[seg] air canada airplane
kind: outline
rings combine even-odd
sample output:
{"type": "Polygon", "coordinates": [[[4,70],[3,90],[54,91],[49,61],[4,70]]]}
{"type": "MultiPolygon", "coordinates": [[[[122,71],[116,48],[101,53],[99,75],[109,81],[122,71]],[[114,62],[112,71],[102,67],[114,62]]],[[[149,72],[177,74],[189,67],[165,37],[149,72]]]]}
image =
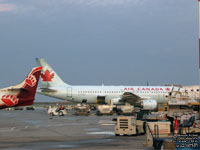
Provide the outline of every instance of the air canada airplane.
{"type": "Polygon", "coordinates": [[[84,103],[95,104],[93,103],[101,104],[105,104],[110,103],[111,100],[113,104],[124,104],[127,102],[135,106],[139,106],[143,105],[143,107],[150,108],[154,109],[152,108],[157,107],[157,103],[160,103],[167,102],[169,93],[173,90],[181,90],[179,89],[175,89],[175,87],[169,86],[103,86],[105,85],[99,86],[73,86],[66,83],[62,80],[46,61],[43,59],[36,58],[37,65],[41,65],[43,69],[43,73],[41,73],[42,86],[36,91],[39,93],[48,96],[64,100],[72,101],[73,102],[84,103]]]}
{"type": "Polygon", "coordinates": [[[41,74],[42,67],[40,66],[41,67],[36,67],[32,69],[32,70],[22,83],[18,84],[19,85],[12,86],[2,89],[0,89],[0,109],[11,107],[23,106],[32,105],[34,100],[38,84],[39,78],[41,74]]]}

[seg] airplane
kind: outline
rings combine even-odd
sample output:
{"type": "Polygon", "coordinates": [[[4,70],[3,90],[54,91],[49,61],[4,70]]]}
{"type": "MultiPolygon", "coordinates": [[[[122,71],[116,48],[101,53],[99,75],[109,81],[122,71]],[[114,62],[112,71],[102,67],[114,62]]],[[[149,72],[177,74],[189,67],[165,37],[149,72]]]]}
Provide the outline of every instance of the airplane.
{"type": "Polygon", "coordinates": [[[174,91],[183,90],[177,87],[169,86],[103,86],[105,85],[99,86],[80,86],[70,85],[64,82],[44,59],[40,58],[36,58],[36,63],[42,67],[41,80],[42,85],[37,91],[37,93],[51,97],[52,97],[73,102],[81,103],[96,104],[109,104],[112,100],[112,104],[121,105],[126,104],[124,103],[129,103],[135,106],[141,107],[141,106],[145,109],[156,109],[158,103],[163,103],[168,101],[168,97],[170,92],[174,91]]]}
{"type": "Polygon", "coordinates": [[[6,88],[0,89],[0,109],[6,109],[4,108],[23,106],[32,105],[34,101],[35,96],[39,80],[39,78],[41,74],[42,67],[40,66],[38,67],[34,67],[32,70],[22,83],[18,84],[19,85],[11,86],[6,88]]]}

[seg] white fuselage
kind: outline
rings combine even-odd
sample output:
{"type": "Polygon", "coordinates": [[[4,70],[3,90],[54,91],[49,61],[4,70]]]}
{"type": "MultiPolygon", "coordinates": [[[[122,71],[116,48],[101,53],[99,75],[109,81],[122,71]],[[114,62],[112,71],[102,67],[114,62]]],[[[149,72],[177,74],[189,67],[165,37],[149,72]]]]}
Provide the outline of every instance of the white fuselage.
{"type": "Polygon", "coordinates": [[[65,85],[67,86],[60,86],[48,87],[49,91],[43,91],[40,88],[37,92],[41,94],[56,98],[75,102],[79,103],[83,102],[93,104],[93,103],[97,103],[98,98],[100,97],[104,97],[105,99],[105,103],[108,103],[112,99],[114,104],[119,104],[119,99],[123,97],[123,93],[128,92],[138,96],[145,100],[146,99],[150,99],[157,100],[158,103],[163,103],[168,101],[168,96],[170,91],[171,93],[172,87],[170,86],[103,86],[71,86],[65,85]]]}

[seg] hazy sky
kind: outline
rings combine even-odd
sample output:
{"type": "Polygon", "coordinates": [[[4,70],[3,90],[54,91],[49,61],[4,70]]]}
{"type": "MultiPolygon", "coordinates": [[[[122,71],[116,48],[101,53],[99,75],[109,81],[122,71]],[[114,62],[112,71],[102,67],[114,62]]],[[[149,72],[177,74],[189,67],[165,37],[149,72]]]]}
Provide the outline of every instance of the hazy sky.
{"type": "MultiPolygon", "coordinates": [[[[1,67],[0,78],[0,88],[16,84],[22,81],[28,73],[36,64],[34,58],[38,57],[45,58],[63,80],[69,84],[76,85],[98,85],[102,84],[109,85],[146,85],[146,81],[149,80],[151,85],[163,85],[166,83],[173,83],[187,85],[198,84],[198,0],[0,0],[0,51],[1,57],[0,61],[1,67]]],[[[46,97],[37,96],[37,99],[46,99],[46,97]]]]}

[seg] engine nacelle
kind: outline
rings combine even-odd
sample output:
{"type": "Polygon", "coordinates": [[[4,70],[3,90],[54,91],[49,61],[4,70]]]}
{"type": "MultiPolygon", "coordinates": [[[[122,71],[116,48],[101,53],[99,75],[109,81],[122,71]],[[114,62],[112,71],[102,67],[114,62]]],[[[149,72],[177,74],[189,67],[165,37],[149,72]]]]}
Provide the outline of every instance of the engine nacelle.
{"type": "Polygon", "coordinates": [[[113,98],[112,100],[111,98],[112,104],[116,105],[120,103],[118,102],[122,99],[120,98],[113,98]]]}
{"type": "Polygon", "coordinates": [[[144,111],[145,110],[155,110],[157,107],[157,101],[155,100],[142,100],[141,105],[144,111]]]}

